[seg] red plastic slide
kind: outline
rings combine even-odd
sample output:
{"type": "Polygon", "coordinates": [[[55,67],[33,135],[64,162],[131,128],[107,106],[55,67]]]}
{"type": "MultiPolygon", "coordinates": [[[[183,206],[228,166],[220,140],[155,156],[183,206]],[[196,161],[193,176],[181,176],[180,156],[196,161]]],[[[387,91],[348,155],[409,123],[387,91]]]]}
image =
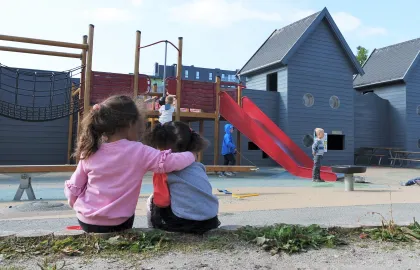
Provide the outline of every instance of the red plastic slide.
{"type": "MultiPolygon", "coordinates": [[[[285,169],[295,176],[306,178],[312,178],[312,171],[313,161],[279,128],[250,100],[244,96],[243,101],[243,108],[239,107],[237,103],[225,92],[220,92],[220,114],[236,128],[253,142],[263,151],[285,169]]],[[[321,171],[321,178],[327,181],[337,181],[336,173],[332,173],[330,168],[324,166],[321,171]]]]}

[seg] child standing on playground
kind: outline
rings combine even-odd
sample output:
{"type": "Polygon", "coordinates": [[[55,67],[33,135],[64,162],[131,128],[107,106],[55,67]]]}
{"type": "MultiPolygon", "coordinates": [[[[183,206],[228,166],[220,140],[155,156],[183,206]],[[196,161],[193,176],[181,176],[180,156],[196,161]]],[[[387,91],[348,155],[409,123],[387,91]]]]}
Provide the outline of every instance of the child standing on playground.
{"type": "Polygon", "coordinates": [[[323,157],[324,151],[324,140],[323,142],[324,134],[324,130],[320,128],[316,128],[315,131],[315,137],[314,142],[312,146],[312,152],[314,157],[313,178],[312,182],[323,182],[325,181],[321,179],[320,174],[321,162],[323,157]]]}
{"type": "Polygon", "coordinates": [[[173,114],[175,110],[174,103],[174,96],[170,95],[168,96],[167,96],[165,100],[166,104],[162,105],[159,109],[160,117],[159,116],[159,121],[162,125],[173,120],[173,114]]]}
{"type": "MultiPolygon", "coordinates": [[[[234,127],[230,124],[226,124],[224,128],[225,132],[225,133],[222,145],[222,154],[224,158],[224,165],[230,165],[232,166],[236,164],[235,154],[237,152],[235,144],[233,142],[232,134],[234,130],[234,127]]],[[[220,176],[227,175],[225,176],[230,176],[234,175],[234,173],[228,172],[222,172],[220,176]]]]}
{"type": "MultiPolygon", "coordinates": [[[[217,216],[219,204],[217,197],[213,195],[211,186],[204,165],[198,162],[194,162],[193,164],[180,171],[170,173],[166,175],[159,174],[155,174],[153,178],[154,192],[149,198],[147,204],[149,226],[172,232],[180,232],[202,234],[209,230],[217,228],[220,224],[217,216]]],[[[156,126],[149,136],[149,143],[154,147],[161,149],[170,149],[174,152],[182,152],[189,151],[195,153],[201,152],[208,146],[208,142],[186,124],[179,121],[175,121],[156,126]]]]}
{"type": "Polygon", "coordinates": [[[81,131],[78,141],[75,156],[80,160],[75,171],[69,180],[65,182],[65,194],[71,207],[75,210],[80,225],[85,232],[105,233],[121,231],[132,228],[134,220],[134,215],[141,187],[143,177],[147,171],[157,172],[161,173],[184,169],[195,161],[195,156],[192,152],[176,153],[169,151],[160,151],[138,142],[142,133],[144,124],[143,117],[134,101],[128,96],[112,96],[102,103],[94,105],[92,109],[84,118],[81,124],[81,131]]]}

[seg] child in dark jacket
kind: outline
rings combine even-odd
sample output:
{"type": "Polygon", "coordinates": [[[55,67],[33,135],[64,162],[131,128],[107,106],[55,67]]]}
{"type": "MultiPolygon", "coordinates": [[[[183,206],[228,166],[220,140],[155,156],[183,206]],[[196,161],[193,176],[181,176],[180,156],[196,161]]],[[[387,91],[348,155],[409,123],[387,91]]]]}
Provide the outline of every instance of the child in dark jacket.
{"type": "MultiPolygon", "coordinates": [[[[225,132],[225,133],[222,146],[222,154],[224,158],[224,165],[235,165],[236,163],[235,155],[237,151],[236,148],[235,144],[233,142],[232,134],[234,129],[232,125],[230,124],[226,124],[224,128],[225,132]]],[[[221,176],[225,175],[228,176],[232,176],[233,174],[229,172],[222,172],[221,176]]]]}

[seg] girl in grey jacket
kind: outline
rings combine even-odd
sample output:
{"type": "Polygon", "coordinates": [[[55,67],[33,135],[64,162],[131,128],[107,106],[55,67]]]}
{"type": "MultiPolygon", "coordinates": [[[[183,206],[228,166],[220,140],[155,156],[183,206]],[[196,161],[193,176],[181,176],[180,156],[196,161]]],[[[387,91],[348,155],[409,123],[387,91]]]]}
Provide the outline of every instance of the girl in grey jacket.
{"type": "MultiPolygon", "coordinates": [[[[154,196],[161,196],[167,192],[156,191],[150,196],[147,204],[149,225],[151,227],[157,228],[168,231],[202,234],[209,230],[217,228],[220,224],[217,216],[219,205],[217,197],[212,192],[212,187],[208,179],[204,165],[198,162],[196,162],[183,170],[167,174],[167,177],[157,178],[155,179],[165,179],[168,187],[170,196],[170,205],[167,207],[160,207],[153,203],[154,196]]],[[[205,149],[208,145],[208,141],[203,138],[186,124],[182,122],[169,122],[162,125],[157,125],[151,133],[149,137],[149,144],[154,147],[160,149],[170,149],[174,152],[180,152],[189,151],[197,153],[205,149]]]]}

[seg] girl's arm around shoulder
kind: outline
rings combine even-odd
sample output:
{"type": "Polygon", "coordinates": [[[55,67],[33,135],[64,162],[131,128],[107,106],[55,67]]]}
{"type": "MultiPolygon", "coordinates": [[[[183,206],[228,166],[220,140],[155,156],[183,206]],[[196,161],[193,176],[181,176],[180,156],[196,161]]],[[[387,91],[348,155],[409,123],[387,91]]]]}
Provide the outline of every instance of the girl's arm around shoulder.
{"type": "Polygon", "coordinates": [[[75,171],[72,175],[70,179],[71,180],[65,181],[65,185],[64,192],[70,206],[72,208],[79,195],[84,192],[86,188],[88,180],[88,177],[84,167],[85,163],[83,160],[79,161],[79,162],[75,171]]]}
{"type": "Polygon", "coordinates": [[[139,151],[136,151],[136,155],[139,155],[134,159],[141,161],[145,167],[146,170],[158,173],[169,173],[169,172],[182,170],[190,165],[195,161],[195,157],[193,153],[189,152],[176,153],[172,153],[170,150],[162,151],[157,150],[154,148],[138,143],[139,151]]]}

